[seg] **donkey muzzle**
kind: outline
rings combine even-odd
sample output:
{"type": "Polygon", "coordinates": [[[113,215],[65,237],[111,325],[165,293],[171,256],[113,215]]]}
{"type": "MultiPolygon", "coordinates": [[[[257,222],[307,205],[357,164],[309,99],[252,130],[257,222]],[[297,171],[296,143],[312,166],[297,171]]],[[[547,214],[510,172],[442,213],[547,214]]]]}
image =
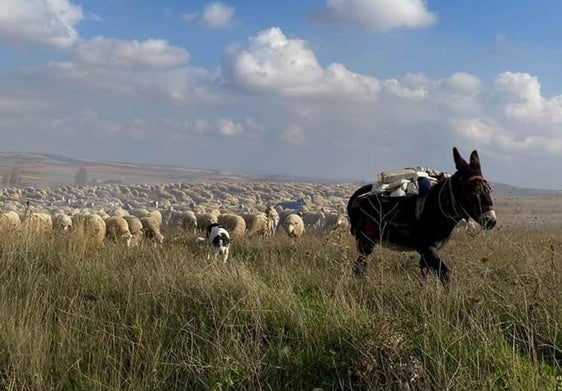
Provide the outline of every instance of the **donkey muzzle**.
{"type": "Polygon", "coordinates": [[[496,215],[494,210],[490,210],[481,215],[480,222],[481,226],[485,229],[490,229],[494,228],[497,222],[496,215]]]}

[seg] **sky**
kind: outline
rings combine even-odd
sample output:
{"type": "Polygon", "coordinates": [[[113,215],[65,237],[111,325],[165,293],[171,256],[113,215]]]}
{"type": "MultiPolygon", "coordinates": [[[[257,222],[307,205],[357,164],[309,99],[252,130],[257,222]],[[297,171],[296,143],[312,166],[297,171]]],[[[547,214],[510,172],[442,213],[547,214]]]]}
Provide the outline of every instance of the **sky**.
{"type": "Polygon", "coordinates": [[[0,0],[0,150],[51,153],[87,160],[132,162],[212,169],[230,172],[365,181],[374,181],[379,171],[416,166],[431,167],[450,172],[454,171],[452,149],[455,145],[466,159],[477,149],[485,177],[491,181],[526,187],[562,189],[562,42],[562,0],[464,1],[438,0],[244,0],[216,1],[88,0],[0,0]]]}

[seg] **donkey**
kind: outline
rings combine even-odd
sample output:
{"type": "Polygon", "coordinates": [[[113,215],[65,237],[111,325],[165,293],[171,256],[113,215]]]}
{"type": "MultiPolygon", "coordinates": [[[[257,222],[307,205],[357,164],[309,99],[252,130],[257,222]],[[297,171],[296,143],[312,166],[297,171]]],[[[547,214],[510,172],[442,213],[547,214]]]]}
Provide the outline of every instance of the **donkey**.
{"type": "Polygon", "coordinates": [[[447,285],[449,278],[449,269],[437,254],[437,250],[448,240],[453,230],[462,219],[473,219],[485,229],[492,229],[496,224],[496,217],[491,196],[491,187],[482,175],[479,156],[476,150],[471,153],[469,163],[465,162],[455,146],[453,153],[456,171],[452,176],[442,179],[432,187],[427,194],[420,196],[414,194],[401,197],[391,197],[371,192],[373,185],[366,185],[357,190],[350,198],[347,206],[351,234],[355,237],[357,250],[359,254],[354,263],[353,272],[359,277],[364,276],[367,264],[366,259],[372,252],[377,243],[397,250],[416,251],[420,254],[420,268],[423,278],[430,268],[436,272],[443,285],[447,285]]]}

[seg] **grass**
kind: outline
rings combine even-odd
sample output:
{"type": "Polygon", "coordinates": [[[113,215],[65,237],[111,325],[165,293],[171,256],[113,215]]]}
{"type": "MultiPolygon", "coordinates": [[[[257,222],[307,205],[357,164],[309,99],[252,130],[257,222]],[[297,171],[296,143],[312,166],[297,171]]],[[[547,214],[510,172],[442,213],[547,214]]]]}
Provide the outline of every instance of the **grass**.
{"type": "Polygon", "coordinates": [[[558,390],[562,389],[562,239],[556,235],[507,232],[499,230],[469,236],[460,231],[440,253],[454,271],[450,288],[444,289],[433,275],[421,284],[414,254],[377,249],[370,258],[366,279],[356,280],[350,272],[355,253],[352,239],[347,236],[305,236],[295,245],[283,236],[263,241],[235,240],[229,263],[207,261],[205,249],[189,238],[177,240],[161,248],[146,247],[128,250],[109,243],[102,249],[58,238],[31,238],[5,237],[0,240],[0,388],[10,390],[360,390],[448,390],[558,390]]]}

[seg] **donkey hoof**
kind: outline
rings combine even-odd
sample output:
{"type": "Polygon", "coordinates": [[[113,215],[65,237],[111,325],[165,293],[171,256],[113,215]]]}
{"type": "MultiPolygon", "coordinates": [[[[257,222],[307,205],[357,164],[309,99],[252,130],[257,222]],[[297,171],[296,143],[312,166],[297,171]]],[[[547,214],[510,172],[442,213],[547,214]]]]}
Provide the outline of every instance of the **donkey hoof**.
{"type": "Polygon", "coordinates": [[[355,261],[354,265],[353,266],[353,274],[358,278],[363,278],[365,277],[366,269],[366,262],[364,261],[355,261]]]}

